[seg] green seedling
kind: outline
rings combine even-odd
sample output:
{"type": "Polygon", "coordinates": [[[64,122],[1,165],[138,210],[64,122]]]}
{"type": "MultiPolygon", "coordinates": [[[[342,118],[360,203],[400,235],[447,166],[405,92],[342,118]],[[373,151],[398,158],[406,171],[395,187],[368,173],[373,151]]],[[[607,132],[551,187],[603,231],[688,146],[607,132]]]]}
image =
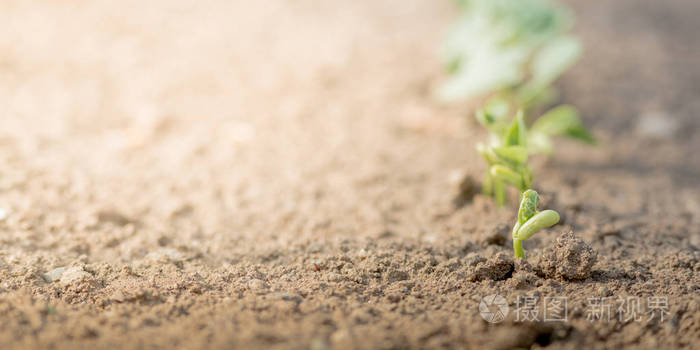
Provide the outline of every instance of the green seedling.
{"type": "Polygon", "coordinates": [[[570,11],[547,0],[458,0],[461,13],[445,41],[441,56],[449,74],[448,80],[437,92],[437,96],[445,102],[497,93],[510,98],[527,112],[530,107],[540,105],[553,100],[557,93],[550,85],[579,58],[581,51],[579,41],[567,33],[573,25],[573,17],[570,11]]]}
{"type": "Polygon", "coordinates": [[[504,98],[497,96],[487,101],[484,107],[476,112],[476,120],[489,131],[489,141],[487,145],[477,143],[477,150],[487,163],[487,169],[482,188],[484,193],[494,198],[497,204],[503,206],[506,202],[506,186],[511,186],[522,192],[531,187],[533,182],[533,172],[528,162],[529,156],[543,154],[550,155],[553,149],[551,137],[561,135],[567,136],[590,143],[594,143],[594,139],[584,127],[575,108],[567,105],[558,106],[548,111],[539,118],[528,129],[522,110],[518,111],[513,119],[509,119],[510,103],[504,98]]]}
{"type": "Polygon", "coordinates": [[[516,258],[525,258],[522,242],[528,239],[541,229],[550,227],[558,223],[560,219],[559,213],[553,210],[545,210],[541,212],[537,211],[537,207],[539,199],[538,193],[530,188],[523,193],[518,213],[518,220],[513,228],[512,233],[514,252],[516,258]]]}
{"type": "Polygon", "coordinates": [[[508,110],[498,101],[491,101],[484,110],[477,112],[477,120],[491,131],[489,145],[477,144],[477,150],[487,163],[487,169],[482,188],[485,194],[493,197],[499,205],[504,205],[506,201],[506,185],[512,186],[523,192],[532,185],[532,171],[527,162],[528,158],[527,143],[527,130],[525,125],[522,111],[519,111],[513,121],[508,125],[503,121],[507,118],[508,110]]]}
{"type": "Polygon", "coordinates": [[[477,150],[488,164],[482,188],[485,194],[493,197],[498,205],[506,204],[508,187],[514,187],[522,193],[533,184],[533,173],[528,161],[529,156],[553,153],[552,136],[567,136],[590,143],[594,142],[593,137],[585,129],[575,108],[564,104],[551,109],[533,121],[529,116],[555,100],[557,93],[551,84],[578,59],[581,53],[581,45],[576,38],[568,34],[573,25],[573,16],[569,10],[548,0],[457,0],[461,14],[449,34],[442,49],[442,58],[450,76],[437,92],[438,98],[448,101],[493,95],[476,115],[478,121],[490,131],[489,143],[477,145],[477,150]]]}

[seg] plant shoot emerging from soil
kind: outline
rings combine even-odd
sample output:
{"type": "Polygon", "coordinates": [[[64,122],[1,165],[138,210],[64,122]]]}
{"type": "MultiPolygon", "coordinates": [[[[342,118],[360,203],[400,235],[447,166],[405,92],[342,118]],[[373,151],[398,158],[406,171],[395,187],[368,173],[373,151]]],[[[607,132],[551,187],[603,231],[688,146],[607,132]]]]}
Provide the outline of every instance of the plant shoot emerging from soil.
{"type": "Polygon", "coordinates": [[[541,229],[550,227],[558,223],[560,218],[559,214],[553,210],[545,210],[541,212],[537,211],[539,196],[536,191],[529,189],[523,193],[518,213],[517,221],[513,228],[512,233],[514,252],[516,258],[525,258],[522,242],[528,239],[541,229]]]}

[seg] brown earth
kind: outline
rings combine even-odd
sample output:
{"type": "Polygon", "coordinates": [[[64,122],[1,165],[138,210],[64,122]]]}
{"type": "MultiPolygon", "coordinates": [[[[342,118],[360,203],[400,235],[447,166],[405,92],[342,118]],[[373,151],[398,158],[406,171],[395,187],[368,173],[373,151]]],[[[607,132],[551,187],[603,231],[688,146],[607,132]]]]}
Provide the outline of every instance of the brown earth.
{"type": "Polygon", "coordinates": [[[189,1],[48,1],[41,3],[11,0],[0,3],[0,297],[0,349],[203,348],[381,349],[386,348],[697,348],[700,338],[700,140],[698,114],[700,107],[700,4],[696,1],[573,1],[586,57],[559,83],[563,101],[579,106],[602,146],[591,148],[561,141],[556,158],[536,164],[536,183],[544,207],[559,210],[564,222],[524,243],[530,262],[513,261],[507,229],[515,221],[515,204],[497,210],[486,197],[457,198],[460,178],[480,176],[484,168],[472,146],[485,136],[469,115],[470,105],[439,106],[429,95],[442,76],[434,52],[454,12],[449,1],[283,1],[269,2],[189,1]],[[501,294],[513,310],[521,297],[568,297],[568,322],[520,321],[512,310],[501,324],[486,323],[478,312],[482,296],[501,294]],[[593,297],[642,299],[644,320],[588,320],[593,297]],[[649,297],[667,297],[666,319],[646,321],[649,297]],[[576,264],[594,256],[598,259],[590,271],[576,264]],[[576,237],[554,238],[572,229],[576,237]]]}

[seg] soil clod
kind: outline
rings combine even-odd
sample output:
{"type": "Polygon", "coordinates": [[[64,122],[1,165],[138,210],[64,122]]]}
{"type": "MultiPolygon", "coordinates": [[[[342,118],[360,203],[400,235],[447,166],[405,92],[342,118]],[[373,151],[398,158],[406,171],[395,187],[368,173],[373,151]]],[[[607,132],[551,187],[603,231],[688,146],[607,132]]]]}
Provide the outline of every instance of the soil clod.
{"type": "Polygon", "coordinates": [[[590,245],[569,231],[557,238],[553,246],[546,249],[543,253],[539,266],[542,272],[546,277],[553,278],[560,278],[568,280],[581,280],[589,277],[593,266],[597,260],[597,254],[590,245]]]}
{"type": "Polygon", "coordinates": [[[505,280],[511,275],[514,269],[514,263],[512,258],[507,253],[499,252],[487,260],[476,265],[471,276],[471,280],[475,281],[479,281],[487,279],[494,280],[505,280]]]}

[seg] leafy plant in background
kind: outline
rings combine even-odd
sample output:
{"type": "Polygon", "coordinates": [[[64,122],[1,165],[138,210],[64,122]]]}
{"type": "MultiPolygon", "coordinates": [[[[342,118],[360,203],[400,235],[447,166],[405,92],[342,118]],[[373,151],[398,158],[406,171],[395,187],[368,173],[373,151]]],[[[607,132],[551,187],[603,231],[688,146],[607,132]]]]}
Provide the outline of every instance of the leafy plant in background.
{"type": "Polygon", "coordinates": [[[553,226],[558,223],[560,218],[558,213],[553,210],[545,210],[541,212],[537,211],[539,197],[536,191],[529,189],[523,192],[518,214],[517,221],[513,228],[512,233],[514,252],[516,258],[525,258],[522,242],[528,239],[541,229],[553,226]]]}
{"type": "Polygon", "coordinates": [[[476,114],[477,120],[490,131],[489,144],[478,144],[477,149],[488,165],[482,188],[484,193],[495,198],[497,204],[504,205],[507,197],[506,186],[512,186],[522,192],[532,186],[533,174],[528,162],[528,156],[553,153],[552,136],[567,136],[589,143],[594,143],[594,139],[583,126],[577,110],[570,105],[561,105],[547,111],[528,126],[526,122],[534,109],[552,101],[557,93],[550,85],[579,58],[581,50],[578,40],[567,33],[573,24],[573,18],[568,9],[558,6],[547,0],[460,0],[459,4],[462,12],[445,43],[443,50],[443,58],[451,76],[438,92],[438,96],[444,100],[452,100],[477,97],[488,94],[494,95],[476,114]]]}
{"type": "Polygon", "coordinates": [[[460,0],[459,4],[461,15],[453,27],[444,44],[441,56],[450,74],[449,80],[438,90],[438,97],[447,101],[476,97],[497,92],[525,110],[532,106],[551,101],[556,94],[550,85],[580,57],[581,49],[578,40],[567,33],[573,25],[573,17],[568,9],[555,5],[547,0],[460,0]]]}

